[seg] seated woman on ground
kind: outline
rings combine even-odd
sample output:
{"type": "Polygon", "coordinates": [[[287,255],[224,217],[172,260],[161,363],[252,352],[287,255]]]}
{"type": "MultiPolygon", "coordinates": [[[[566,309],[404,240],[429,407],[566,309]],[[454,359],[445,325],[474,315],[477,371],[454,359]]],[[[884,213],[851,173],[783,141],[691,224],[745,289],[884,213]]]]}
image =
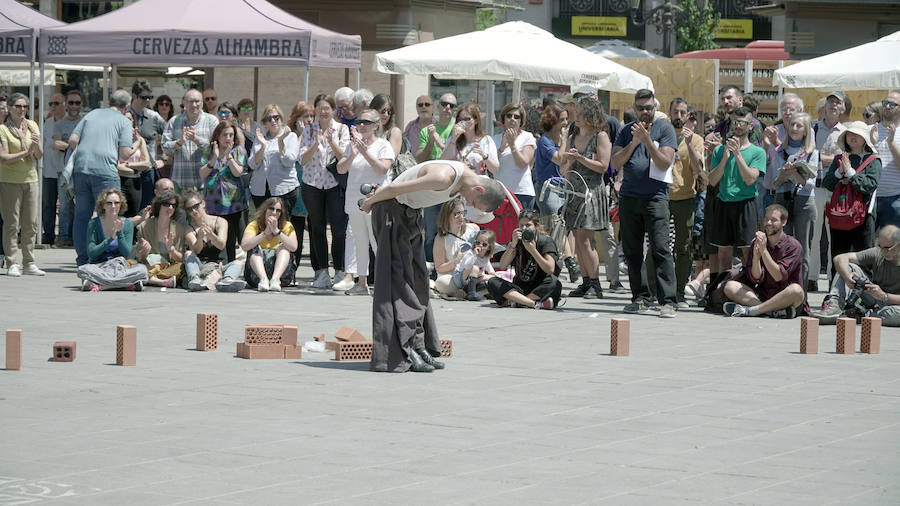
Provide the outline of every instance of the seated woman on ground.
{"type": "Polygon", "coordinates": [[[138,250],[135,258],[147,267],[149,276],[148,285],[174,288],[179,277],[183,275],[183,264],[187,229],[180,222],[179,212],[181,197],[172,190],[166,190],[156,195],[152,201],[150,217],[138,226],[138,250]]]}
{"type": "Polygon", "coordinates": [[[270,291],[281,291],[282,284],[288,285],[294,280],[295,268],[291,257],[299,245],[293,226],[287,219],[282,199],[275,197],[269,197],[257,209],[255,218],[245,229],[240,247],[247,252],[247,260],[244,272],[245,280],[250,287],[255,287],[261,292],[270,291]]]}
{"type": "Polygon", "coordinates": [[[83,281],[81,290],[94,292],[110,289],[127,289],[140,291],[147,278],[147,268],[142,265],[129,265],[127,260],[132,257],[134,227],[131,221],[122,217],[127,209],[127,201],[122,191],[114,188],[101,191],[98,197],[95,208],[97,216],[89,222],[87,232],[87,247],[89,263],[78,267],[78,275],[83,281]]]}
{"type": "Polygon", "coordinates": [[[455,267],[452,278],[454,286],[459,289],[466,289],[466,300],[473,301],[482,301],[486,298],[477,292],[479,285],[483,286],[494,274],[491,258],[495,248],[495,233],[490,230],[481,230],[476,236],[471,247],[455,267]]]}
{"type": "Polygon", "coordinates": [[[245,282],[239,279],[243,268],[243,261],[235,260],[222,267],[222,260],[227,258],[225,252],[229,226],[227,221],[222,217],[206,214],[204,200],[197,191],[189,191],[184,193],[184,209],[191,227],[186,236],[186,241],[190,249],[184,261],[186,273],[188,290],[193,291],[210,290],[214,288],[219,291],[232,292],[240,291],[246,286],[245,282]]]}
{"type": "Polygon", "coordinates": [[[511,265],[515,268],[515,276],[512,282],[493,276],[488,282],[488,290],[492,298],[503,307],[524,307],[538,309],[553,309],[557,307],[561,296],[562,285],[558,278],[558,253],[554,241],[542,233],[540,225],[540,215],[533,211],[522,211],[519,215],[519,228],[514,231],[513,238],[500,260],[500,266],[504,269],[511,265]]]}
{"type": "Polygon", "coordinates": [[[443,204],[437,219],[437,235],[434,242],[433,251],[434,266],[438,274],[435,284],[435,288],[440,295],[461,298],[465,297],[465,292],[457,288],[452,281],[452,275],[456,267],[470,247],[471,243],[479,229],[476,224],[467,222],[466,217],[466,211],[461,198],[457,196],[443,204]]]}

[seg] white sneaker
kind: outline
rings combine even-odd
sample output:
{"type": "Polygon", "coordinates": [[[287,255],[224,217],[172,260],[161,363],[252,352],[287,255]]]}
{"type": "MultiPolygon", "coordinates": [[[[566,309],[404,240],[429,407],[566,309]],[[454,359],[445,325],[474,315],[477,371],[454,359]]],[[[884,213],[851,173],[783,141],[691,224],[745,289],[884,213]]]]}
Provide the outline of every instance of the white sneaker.
{"type": "Polygon", "coordinates": [[[280,282],[280,279],[275,278],[277,279],[272,279],[270,283],[269,284],[269,290],[273,292],[280,292],[282,289],[280,282]]]}
{"type": "Polygon", "coordinates": [[[270,290],[269,281],[267,280],[261,280],[258,284],[258,288],[257,288],[259,292],[266,292],[270,290]]]}
{"type": "Polygon", "coordinates": [[[7,273],[8,276],[16,277],[20,277],[22,274],[22,266],[18,264],[13,264],[8,268],[7,273]]]}
{"type": "Polygon", "coordinates": [[[328,275],[327,270],[322,270],[316,277],[312,284],[312,288],[328,289],[332,287],[332,282],[328,275]]]}
{"type": "Polygon", "coordinates": [[[24,274],[29,275],[41,276],[45,276],[46,272],[40,269],[32,262],[25,267],[24,274]]]}
{"type": "Polygon", "coordinates": [[[332,285],[332,289],[335,291],[346,291],[354,287],[355,284],[352,277],[348,279],[341,279],[332,285]]]}

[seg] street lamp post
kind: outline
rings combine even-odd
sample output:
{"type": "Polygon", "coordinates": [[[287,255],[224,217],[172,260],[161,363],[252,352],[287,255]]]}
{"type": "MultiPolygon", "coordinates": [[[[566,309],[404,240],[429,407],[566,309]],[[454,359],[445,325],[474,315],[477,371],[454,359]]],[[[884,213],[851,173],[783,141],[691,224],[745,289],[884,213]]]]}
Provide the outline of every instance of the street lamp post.
{"type": "MultiPolygon", "coordinates": [[[[672,51],[671,36],[679,21],[684,12],[681,6],[673,0],[665,0],[665,2],[651,9],[647,14],[645,20],[642,8],[642,0],[630,0],[631,20],[634,25],[651,25],[655,27],[657,32],[663,34],[664,43],[663,48],[664,55],[667,57],[672,57],[672,51]]],[[[708,0],[697,0],[697,7],[701,10],[705,9],[708,0]]]]}

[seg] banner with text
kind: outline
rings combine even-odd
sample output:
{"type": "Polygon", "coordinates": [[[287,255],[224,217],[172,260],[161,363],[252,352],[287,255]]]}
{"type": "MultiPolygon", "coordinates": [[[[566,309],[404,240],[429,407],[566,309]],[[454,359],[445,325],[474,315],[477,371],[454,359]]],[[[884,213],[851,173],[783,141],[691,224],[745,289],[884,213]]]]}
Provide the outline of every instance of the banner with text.
{"type": "Polygon", "coordinates": [[[31,61],[32,55],[32,41],[31,30],[20,32],[6,32],[0,35],[0,61],[31,61]]]}
{"type": "Polygon", "coordinates": [[[581,36],[623,37],[627,36],[627,18],[623,17],[574,16],[571,19],[571,34],[581,36]]]}
{"type": "Polygon", "coordinates": [[[753,39],[753,21],[750,19],[721,19],[715,30],[715,39],[753,39]]]}
{"type": "Polygon", "coordinates": [[[188,33],[131,34],[123,33],[86,34],[77,32],[68,34],[63,31],[55,31],[53,35],[42,35],[40,41],[40,53],[42,61],[53,63],[102,63],[148,65],[176,65],[181,64],[193,66],[211,65],[271,66],[306,65],[309,59],[310,32],[297,31],[297,35],[242,34],[236,35],[204,32],[188,33]]]}

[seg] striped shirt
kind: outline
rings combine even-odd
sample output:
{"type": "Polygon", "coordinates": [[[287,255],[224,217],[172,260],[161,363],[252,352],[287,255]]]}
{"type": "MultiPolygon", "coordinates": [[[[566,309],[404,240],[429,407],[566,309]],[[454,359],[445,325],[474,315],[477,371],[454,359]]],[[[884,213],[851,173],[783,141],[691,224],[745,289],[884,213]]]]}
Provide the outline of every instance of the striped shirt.
{"type": "Polygon", "coordinates": [[[164,133],[162,145],[164,153],[168,155],[174,155],[172,173],[172,180],[182,188],[201,188],[203,184],[199,174],[199,169],[203,165],[202,160],[203,155],[210,144],[210,136],[218,124],[218,119],[213,115],[201,112],[196,122],[190,124],[185,112],[171,118],[164,133]],[[182,136],[182,132],[185,127],[193,127],[196,141],[186,141],[179,149],[176,143],[182,136]]]}

